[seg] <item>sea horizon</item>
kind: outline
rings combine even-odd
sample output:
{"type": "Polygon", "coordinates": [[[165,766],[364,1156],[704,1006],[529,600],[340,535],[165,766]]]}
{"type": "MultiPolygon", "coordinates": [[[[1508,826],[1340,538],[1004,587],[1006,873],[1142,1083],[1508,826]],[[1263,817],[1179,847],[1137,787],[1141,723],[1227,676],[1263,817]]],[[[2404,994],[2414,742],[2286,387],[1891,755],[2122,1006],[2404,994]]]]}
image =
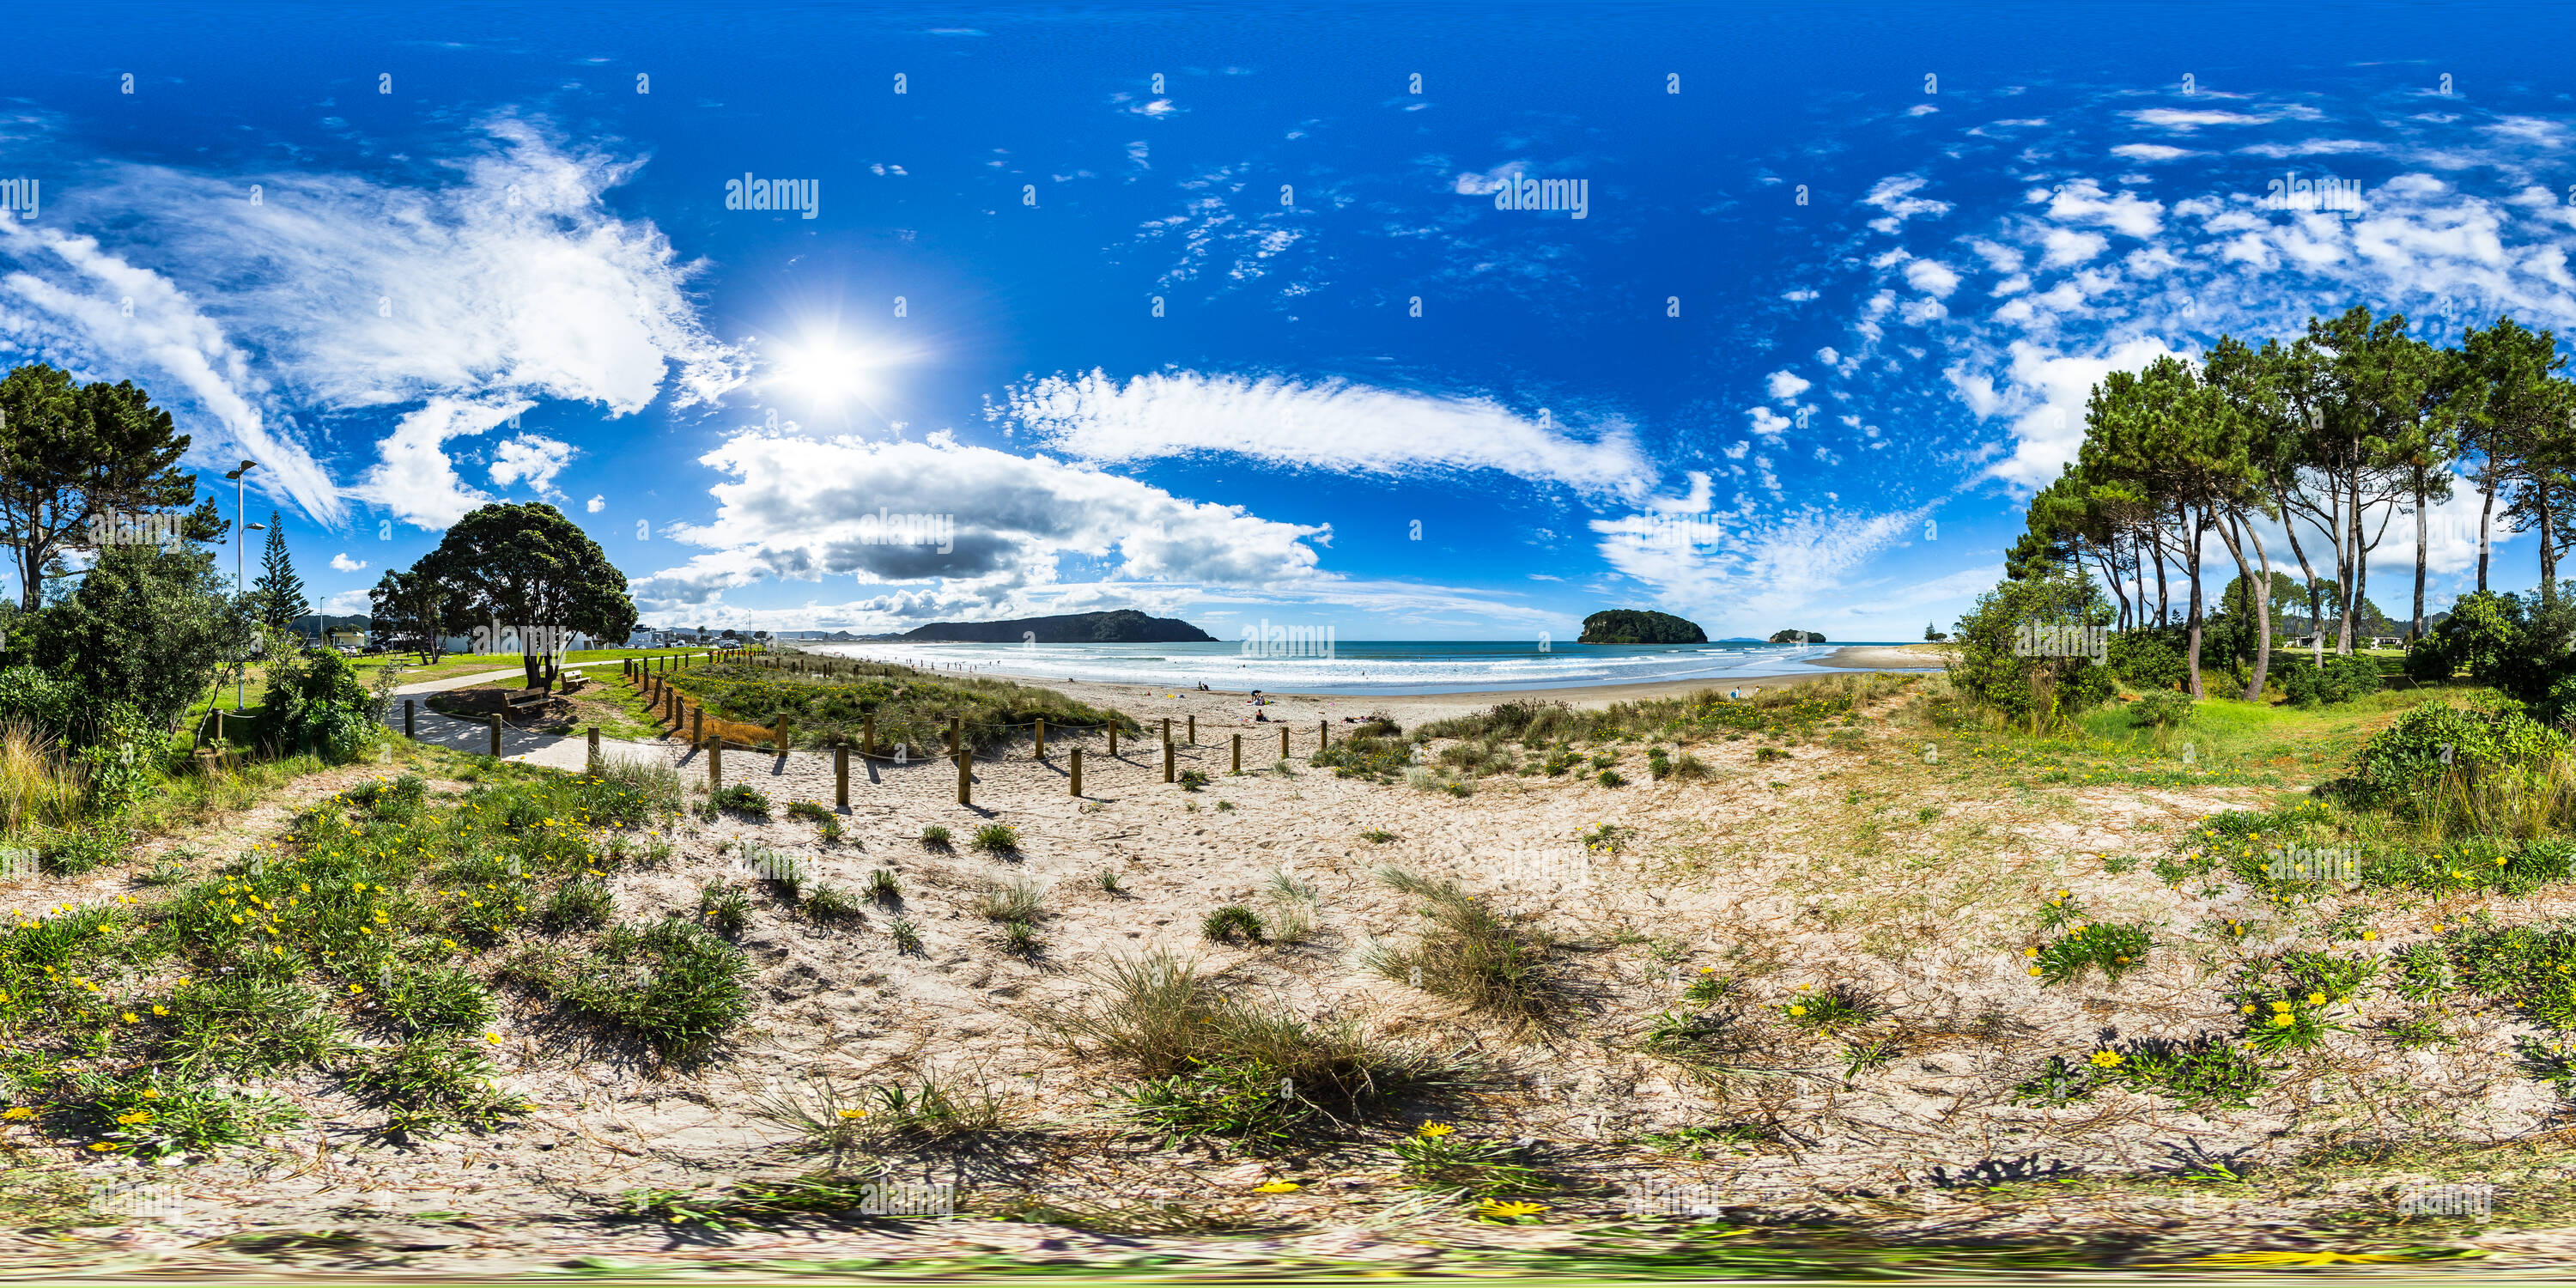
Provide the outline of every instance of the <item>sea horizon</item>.
{"type": "Polygon", "coordinates": [[[1905,642],[1857,641],[1793,645],[1728,640],[1676,645],[1539,644],[1535,641],[1349,640],[1292,653],[1227,641],[1150,643],[797,642],[812,651],[851,658],[1036,681],[1111,683],[1193,690],[1202,682],[1215,691],[1350,696],[1529,691],[1688,681],[1711,683],[1786,675],[1888,669],[1829,666],[1825,661],[1843,647],[1896,647],[1905,642]]]}

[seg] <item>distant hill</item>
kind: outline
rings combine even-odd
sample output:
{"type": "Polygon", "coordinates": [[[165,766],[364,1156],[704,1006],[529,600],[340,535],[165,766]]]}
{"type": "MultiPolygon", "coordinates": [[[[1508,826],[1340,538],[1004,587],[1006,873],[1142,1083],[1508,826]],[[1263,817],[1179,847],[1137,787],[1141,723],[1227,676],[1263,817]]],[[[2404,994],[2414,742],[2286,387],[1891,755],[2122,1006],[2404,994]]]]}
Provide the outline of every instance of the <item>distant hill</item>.
{"type": "Polygon", "coordinates": [[[340,630],[344,629],[365,631],[370,628],[371,618],[365,615],[334,616],[309,614],[292,620],[289,627],[292,632],[310,637],[327,630],[340,630]]]}
{"type": "Polygon", "coordinates": [[[1697,624],[1673,615],[1649,610],[1605,610],[1586,617],[1578,643],[1618,645],[1643,644],[1691,644],[1708,642],[1704,632],[1697,624]]]}
{"type": "Polygon", "coordinates": [[[1032,637],[1039,643],[1143,643],[1216,642],[1212,637],[1187,621],[1152,617],[1132,609],[977,623],[935,623],[885,638],[914,642],[1020,643],[1032,637]]]}
{"type": "Polygon", "coordinates": [[[1793,629],[1784,629],[1774,633],[1768,641],[1774,644],[1820,644],[1828,641],[1823,634],[1793,629]]]}

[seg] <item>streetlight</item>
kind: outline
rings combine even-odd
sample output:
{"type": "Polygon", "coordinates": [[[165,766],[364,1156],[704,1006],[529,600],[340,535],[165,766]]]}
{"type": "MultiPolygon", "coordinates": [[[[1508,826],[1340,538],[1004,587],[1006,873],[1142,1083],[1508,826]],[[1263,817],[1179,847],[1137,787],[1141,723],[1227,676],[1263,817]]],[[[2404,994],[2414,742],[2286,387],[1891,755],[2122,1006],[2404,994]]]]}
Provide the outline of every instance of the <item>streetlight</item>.
{"type": "MultiPolygon", "coordinates": [[[[244,552],[247,542],[247,531],[264,529],[264,525],[243,526],[244,476],[257,466],[257,462],[244,459],[236,469],[223,476],[237,483],[237,546],[236,599],[240,600],[243,593],[244,552]]],[[[243,672],[237,674],[236,713],[243,709],[244,689],[247,668],[246,663],[243,672]]]]}

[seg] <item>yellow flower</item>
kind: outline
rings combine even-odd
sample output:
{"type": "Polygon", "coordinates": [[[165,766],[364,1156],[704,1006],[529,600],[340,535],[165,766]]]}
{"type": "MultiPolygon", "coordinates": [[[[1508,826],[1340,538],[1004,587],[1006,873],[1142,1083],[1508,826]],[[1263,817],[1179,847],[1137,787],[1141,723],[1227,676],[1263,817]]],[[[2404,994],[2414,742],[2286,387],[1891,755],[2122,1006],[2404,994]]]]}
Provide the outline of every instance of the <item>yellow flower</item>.
{"type": "Polygon", "coordinates": [[[1294,1192],[1302,1188],[1298,1183],[1281,1180],[1272,1180],[1254,1188],[1256,1193],[1277,1194],[1294,1192]]]}
{"type": "Polygon", "coordinates": [[[2274,1012],[2283,1013],[2289,1012],[2292,1008],[2291,1003],[2283,1000],[2276,1000],[2270,1003],[2271,1008],[2274,1012]]]}
{"type": "Polygon", "coordinates": [[[2094,1066],[2105,1069],[2117,1068],[2125,1059],[2119,1052],[2107,1050],[2097,1050],[2089,1059],[2094,1066]]]}
{"type": "Polygon", "coordinates": [[[2312,992],[2307,999],[2309,1006],[2323,1006],[2328,1002],[2325,994],[2312,992]]]}
{"type": "Polygon", "coordinates": [[[165,1005],[155,1004],[151,1009],[156,1016],[167,1016],[169,1013],[165,1005]]]}
{"type": "Polygon", "coordinates": [[[1545,1206],[1523,1200],[1511,1200],[1505,1201],[1486,1199],[1480,1203],[1474,1214],[1481,1218],[1498,1219],[1516,1219],[1535,1215],[1546,1210],[1545,1206]]]}
{"type": "Polygon", "coordinates": [[[139,1017],[131,1011],[121,1012],[121,1017],[124,1022],[131,1023],[139,1022],[139,1017]]]}
{"type": "Polygon", "coordinates": [[[160,1098],[161,1093],[156,1089],[147,1089],[141,1093],[143,1098],[149,1100],[160,1098]]]}
{"type": "Polygon", "coordinates": [[[1802,1005],[1797,1005],[1793,1004],[1787,1008],[1787,1013],[1792,1016],[1802,1016],[1807,1013],[1807,1008],[1802,1005]]]}
{"type": "Polygon", "coordinates": [[[1425,1122],[1418,1130],[1417,1134],[1425,1138],[1436,1139],[1452,1134],[1455,1130],[1453,1126],[1437,1122],[1425,1122]]]}
{"type": "Polygon", "coordinates": [[[498,1045],[502,1040],[501,1036],[496,1032],[487,1032],[484,1036],[487,1043],[498,1045]]]}
{"type": "Polygon", "coordinates": [[[2271,1017],[2271,1023],[2273,1027],[2286,1027],[2291,1025],[2295,1022],[2295,1018],[2288,1014],[2277,1014],[2271,1017]]]}
{"type": "Polygon", "coordinates": [[[0,1119],[15,1120],[24,1120],[33,1118],[35,1115],[33,1109],[23,1107],[12,1107],[4,1112],[0,1112],[0,1119]]]}
{"type": "Polygon", "coordinates": [[[2024,950],[2026,958],[2036,958],[2039,954],[2039,949],[2035,947],[2024,950]]]}
{"type": "Polygon", "coordinates": [[[858,1108],[846,1108],[838,1111],[838,1118],[853,1121],[866,1118],[869,1114],[866,1110],[858,1108]]]}
{"type": "Polygon", "coordinates": [[[2365,930],[2360,938],[2366,941],[2375,941],[2376,937],[2376,930],[2365,930]]]}
{"type": "Polygon", "coordinates": [[[2035,977],[2040,976],[2044,973],[2042,968],[2034,966],[2028,969],[2028,975],[2035,977]]]}
{"type": "Polygon", "coordinates": [[[149,1110],[137,1110],[118,1116],[115,1121],[120,1125],[129,1126],[146,1124],[154,1120],[156,1116],[149,1110]]]}

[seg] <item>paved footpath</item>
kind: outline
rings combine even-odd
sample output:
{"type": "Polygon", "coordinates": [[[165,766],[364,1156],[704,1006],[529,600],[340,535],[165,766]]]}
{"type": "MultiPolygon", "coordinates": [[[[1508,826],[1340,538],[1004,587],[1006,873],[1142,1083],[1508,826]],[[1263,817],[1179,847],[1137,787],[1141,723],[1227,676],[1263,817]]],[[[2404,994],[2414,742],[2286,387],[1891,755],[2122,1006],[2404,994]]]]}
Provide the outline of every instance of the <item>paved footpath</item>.
{"type": "MultiPolygon", "coordinates": [[[[504,724],[501,759],[577,771],[587,766],[587,735],[556,735],[512,728],[504,724]]],[[[467,754],[487,754],[489,747],[489,725],[436,713],[423,704],[416,712],[416,741],[443,746],[467,754]]],[[[685,748],[660,743],[602,738],[601,757],[620,762],[683,764],[685,748]]],[[[525,677],[523,666],[451,677],[397,687],[392,693],[398,698],[421,695],[501,680],[525,677]]],[[[619,666],[617,659],[565,666],[565,671],[619,666]]]]}

